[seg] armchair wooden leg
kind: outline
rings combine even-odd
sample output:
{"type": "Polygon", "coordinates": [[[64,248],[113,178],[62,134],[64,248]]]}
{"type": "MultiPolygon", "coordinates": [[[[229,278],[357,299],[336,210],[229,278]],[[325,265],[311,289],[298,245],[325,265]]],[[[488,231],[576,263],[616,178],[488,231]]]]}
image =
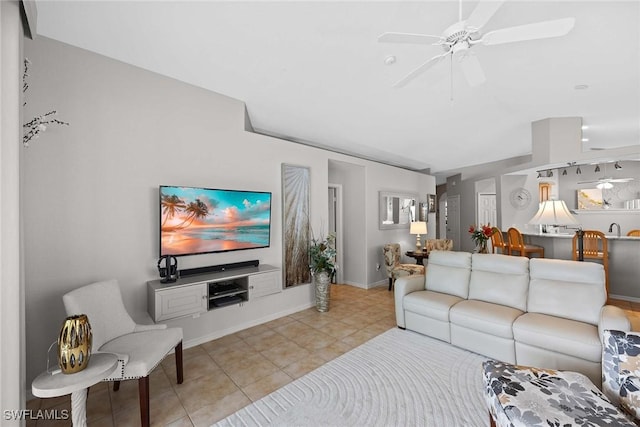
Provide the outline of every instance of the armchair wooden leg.
{"type": "Polygon", "coordinates": [[[140,408],[141,422],[142,427],[150,427],[150,419],[149,396],[149,377],[147,376],[138,379],[139,397],[140,408]]]}
{"type": "Polygon", "coordinates": [[[492,413],[489,413],[490,427],[496,427],[496,425],[494,420],[491,414],[492,413]]]}
{"type": "Polygon", "coordinates": [[[114,381],[113,386],[113,391],[116,392],[119,390],[120,385],[120,381],[114,381]]]}
{"type": "Polygon", "coordinates": [[[182,385],[183,381],[183,349],[182,342],[181,340],[175,348],[175,359],[176,367],[177,383],[182,385]]]}

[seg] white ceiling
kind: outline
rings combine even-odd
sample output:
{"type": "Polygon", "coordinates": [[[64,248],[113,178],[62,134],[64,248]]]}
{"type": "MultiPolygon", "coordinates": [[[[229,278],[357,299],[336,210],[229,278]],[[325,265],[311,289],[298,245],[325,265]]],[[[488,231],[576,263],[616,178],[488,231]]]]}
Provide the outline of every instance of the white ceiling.
{"type": "MultiPolygon", "coordinates": [[[[442,47],[427,45],[400,45],[377,43],[377,36],[386,31],[439,34],[458,19],[458,1],[357,1],[353,2],[331,1],[196,1],[108,1],[38,1],[38,34],[89,50],[244,101],[257,131],[413,169],[436,173],[531,153],[531,122],[550,117],[582,116],[588,128],[589,147],[602,148],[640,144],[640,6],[639,1],[506,1],[482,31],[566,17],[576,17],[575,28],[565,37],[491,46],[473,46],[488,79],[484,85],[470,88],[455,61],[444,61],[401,89],[391,86],[429,58],[442,52],[442,47]],[[384,64],[389,54],[397,58],[393,65],[384,64]],[[576,90],[575,85],[589,85],[587,90],[576,90]]],[[[463,1],[462,17],[467,18],[478,2],[463,1]]]]}

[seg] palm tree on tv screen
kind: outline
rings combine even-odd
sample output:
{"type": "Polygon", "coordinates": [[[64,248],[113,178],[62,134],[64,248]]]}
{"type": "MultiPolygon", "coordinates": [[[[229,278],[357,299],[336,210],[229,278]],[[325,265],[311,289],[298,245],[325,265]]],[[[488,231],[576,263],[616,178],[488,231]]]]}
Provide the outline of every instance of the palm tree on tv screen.
{"type": "Polygon", "coordinates": [[[186,228],[192,224],[195,219],[205,218],[209,214],[209,210],[207,205],[202,202],[198,199],[195,199],[195,201],[189,203],[183,211],[187,213],[187,217],[175,228],[179,229],[186,228]]]}
{"type": "Polygon", "coordinates": [[[161,206],[162,206],[163,218],[162,227],[166,224],[167,220],[172,219],[180,211],[186,208],[185,202],[176,195],[162,195],[161,206]]]}

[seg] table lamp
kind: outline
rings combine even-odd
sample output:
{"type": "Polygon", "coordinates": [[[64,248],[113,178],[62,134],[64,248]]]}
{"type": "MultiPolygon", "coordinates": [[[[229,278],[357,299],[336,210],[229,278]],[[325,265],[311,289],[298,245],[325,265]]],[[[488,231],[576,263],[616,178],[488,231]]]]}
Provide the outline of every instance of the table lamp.
{"type": "Polygon", "coordinates": [[[420,236],[421,234],[426,235],[427,233],[427,223],[423,221],[414,221],[416,222],[411,222],[410,227],[410,234],[416,234],[416,246],[415,253],[422,253],[422,245],[420,236]]]}
{"type": "Polygon", "coordinates": [[[541,203],[537,212],[534,217],[527,223],[533,225],[543,225],[562,226],[579,225],[576,233],[578,237],[578,261],[584,261],[583,250],[583,239],[584,233],[579,222],[567,207],[564,201],[560,200],[548,200],[541,203]]]}

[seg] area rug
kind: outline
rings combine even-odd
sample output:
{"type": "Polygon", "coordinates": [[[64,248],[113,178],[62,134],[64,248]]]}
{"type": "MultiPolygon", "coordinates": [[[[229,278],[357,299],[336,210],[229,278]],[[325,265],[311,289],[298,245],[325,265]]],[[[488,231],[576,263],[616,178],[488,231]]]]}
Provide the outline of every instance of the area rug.
{"type": "Polygon", "coordinates": [[[488,413],[483,398],[482,363],[486,358],[414,332],[393,328],[218,422],[215,426],[352,426],[428,426],[437,427],[488,426],[488,413]]]}

